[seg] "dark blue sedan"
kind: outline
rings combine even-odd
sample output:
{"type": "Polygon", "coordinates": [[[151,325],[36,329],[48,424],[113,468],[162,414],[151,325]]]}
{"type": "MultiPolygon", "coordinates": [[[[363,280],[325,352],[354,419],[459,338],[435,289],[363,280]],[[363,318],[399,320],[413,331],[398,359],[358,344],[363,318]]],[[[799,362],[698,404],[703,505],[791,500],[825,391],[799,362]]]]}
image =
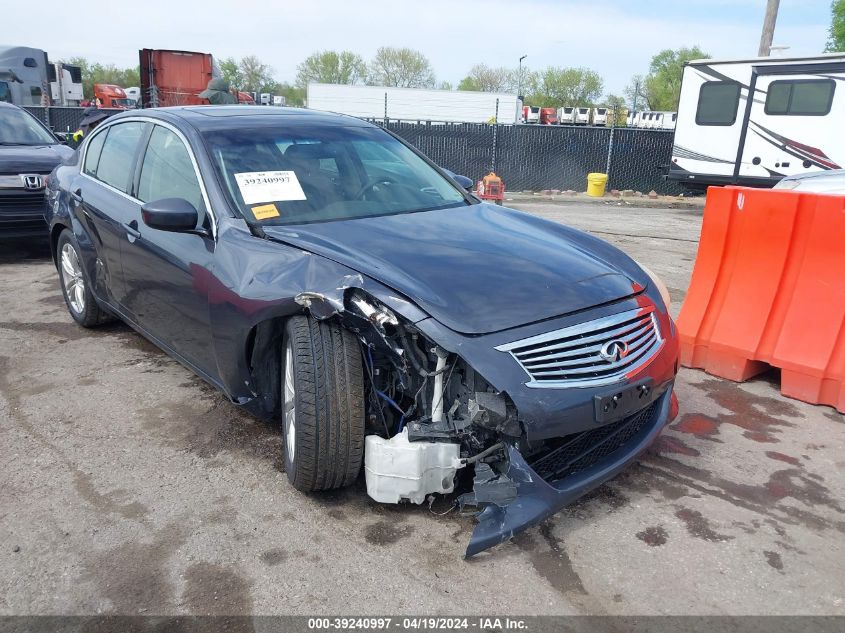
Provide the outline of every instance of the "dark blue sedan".
{"type": "Polygon", "coordinates": [[[587,234],[513,210],[479,202],[448,173],[386,130],[353,118],[298,109],[210,106],[147,110],[113,116],[86,139],[72,163],[58,167],[49,180],[48,217],[52,249],[69,313],[84,328],[120,318],[240,405],[283,426],[285,471],[294,487],[308,493],[352,484],[364,468],[368,494],[380,502],[423,502],[435,494],[452,495],[456,506],[477,508],[479,521],[466,553],[472,555],[545,518],[625,468],[653,441],[678,408],[673,394],[678,348],[665,285],[619,250],[587,234]]]}

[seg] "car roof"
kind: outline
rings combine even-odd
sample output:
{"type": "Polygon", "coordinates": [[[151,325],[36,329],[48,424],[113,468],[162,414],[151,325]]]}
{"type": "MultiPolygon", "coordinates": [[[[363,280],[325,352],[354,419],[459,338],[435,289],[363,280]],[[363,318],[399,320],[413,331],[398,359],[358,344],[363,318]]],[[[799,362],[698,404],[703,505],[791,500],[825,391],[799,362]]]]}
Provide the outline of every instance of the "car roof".
{"type": "Polygon", "coordinates": [[[304,125],[308,126],[316,125],[368,127],[372,124],[351,116],[302,108],[233,104],[225,105],[178,106],[130,111],[117,116],[113,119],[137,116],[142,116],[167,120],[172,122],[176,119],[184,121],[201,131],[225,130],[240,127],[246,128],[267,125],[283,125],[287,127],[304,125]]]}

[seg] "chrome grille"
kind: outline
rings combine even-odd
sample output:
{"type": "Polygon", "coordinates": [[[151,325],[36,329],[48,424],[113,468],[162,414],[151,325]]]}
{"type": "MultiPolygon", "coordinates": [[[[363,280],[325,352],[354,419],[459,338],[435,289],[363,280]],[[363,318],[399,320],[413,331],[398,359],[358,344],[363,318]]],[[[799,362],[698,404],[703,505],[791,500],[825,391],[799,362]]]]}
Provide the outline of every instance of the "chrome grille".
{"type": "Polygon", "coordinates": [[[594,386],[616,382],[648,362],[663,344],[653,308],[640,308],[561,329],[496,347],[497,350],[510,353],[531,378],[526,386],[547,388],[562,387],[594,386]]]}

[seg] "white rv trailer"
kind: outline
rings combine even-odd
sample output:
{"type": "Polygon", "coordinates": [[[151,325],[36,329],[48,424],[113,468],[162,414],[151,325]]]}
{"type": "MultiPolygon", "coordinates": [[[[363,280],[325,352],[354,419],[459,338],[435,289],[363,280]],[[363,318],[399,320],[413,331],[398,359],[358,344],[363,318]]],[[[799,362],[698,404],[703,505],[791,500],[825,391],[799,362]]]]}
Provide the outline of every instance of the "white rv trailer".
{"type": "Polygon", "coordinates": [[[574,124],[575,120],[575,107],[562,107],[558,109],[558,124],[563,125],[570,125],[574,124]]]}
{"type": "Polygon", "coordinates": [[[731,184],[770,187],[785,176],[845,167],[845,135],[842,130],[845,119],[845,53],[835,53],[808,58],[759,58],[721,61],[707,60],[692,61],[685,66],[671,160],[667,177],[693,189],[700,189],[710,185],[731,184]]]}
{"type": "MultiPolygon", "coordinates": [[[[489,123],[496,119],[498,102],[498,122],[514,123],[515,113],[523,111],[514,94],[403,88],[374,86],[309,83],[307,87],[307,108],[330,111],[362,118],[388,118],[392,120],[489,123]]],[[[539,108],[536,116],[539,122],[539,108]]]]}
{"type": "Polygon", "coordinates": [[[579,107],[575,109],[575,116],[574,123],[578,125],[589,125],[590,121],[590,108],[586,107],[579,107]]]}
{"type": "Polygon", "coordinates": [[[608,108],[592,108],[592,124],[596,126],[604,126],[607,124],[608,108]]]}

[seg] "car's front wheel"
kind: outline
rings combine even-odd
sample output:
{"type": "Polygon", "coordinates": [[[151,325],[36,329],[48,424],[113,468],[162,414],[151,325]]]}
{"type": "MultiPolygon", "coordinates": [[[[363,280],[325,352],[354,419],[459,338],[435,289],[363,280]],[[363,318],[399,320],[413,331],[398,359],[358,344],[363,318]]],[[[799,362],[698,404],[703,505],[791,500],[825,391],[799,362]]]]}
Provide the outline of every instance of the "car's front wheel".
{"type": "Polygon", "coordinates": [[[83,267],[83,261],[71,232],[66,229],[60,234],[57,245],[57,260],[59,271],[61,289],[68,309],[73,319],[84,327],[92,327],[110,320],[110,316],[98,306],[89,286],[83,267]]]}
{"type": "Polygon", "coordinates": [[[287,320],[281,353],[282,375],[282,418],[285,471],[292,485],[303,492],[333,489],[352,484],[360,472],[364,448],[364,386],[363,369],[359,345],[354,336],[337,324],[304,316],[295,316],[287,320]]]}

